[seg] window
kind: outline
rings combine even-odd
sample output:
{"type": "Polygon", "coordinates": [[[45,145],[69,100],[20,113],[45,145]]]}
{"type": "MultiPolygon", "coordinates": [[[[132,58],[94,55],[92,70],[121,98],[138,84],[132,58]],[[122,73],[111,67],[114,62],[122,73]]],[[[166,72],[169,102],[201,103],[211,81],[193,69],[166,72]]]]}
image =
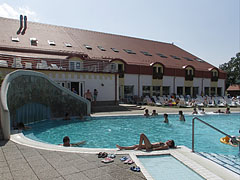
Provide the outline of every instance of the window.
{"type": "Polygon", "coordinates": [[[112,72],[116,72],[116,64],[115,63],[111,63],[110,67],[111,71],[112,72]]]}
{"type": "Polygon", "coordinates": [[[185,95],[191,95],[191,87],[185,87],[185,95]]]}
{"type": "Polygon", "coordinates": [[[199,58],[195,58],[195,60],[201,62],[205,62],[203,60],[199,58]]]}
{"type": "Polygon", "coordinates": [[[155,96],[160,96],[160,86],[153,86],[152,89],[152,95],[155,96]]]}
{"type": "Polygon", "coordinates": [[[76,70],[80,70],[81,64],[80,62],[75,62],[75,66],[76,64],[75,68],[76,70]]]}
{"type": "Polygon", "coordinates": [[[160,67],[158,67],[158,73],[162,73],[162,68],[160,67]]]}
{"type": "Polygon", "coordinates": [[[119,50],[115,48],[110,48],[115,52],[119,52],[119,50]]]}
{"type": "Polygon", "coordinates": [[[66,47],[71,47],[73,46],[69,43],[64,43],[66,47]]]}
{"type": "Polygon", "coordinates": [[[204,89],[204,93],[205,95],[209,95],[209,87],[205,87],[204,89]]]}
{"type": "Polygon", "coordinates": [[[168,57],[160,53],[157,53],[157,55],[163,58],[167,58],[168,57]]]}
{"type": "Polygon", "coordinates": [[[143,97],[148,96],[150,96],[150,88],[151,90],[150,86],[143,86],[142,89],[142,95],[143,97]]]}
{"type": "Polygon", "coordinates": [[[122,49],[129,54],[137,54],[131,50],[127,49],[122,49]]]}
{"type": "Polygon", "coordinates": [[[194,61],[192,59],[187,57],[182,57],[185,59],[189,61],[194,61]]]}
{"type": "Polygon", "coordinates": [[[54,46],[56,45],[54,41],[48,40],[49,45],[54,46]]]}
{"type": "Polygon", "coordinates": [[[123,64],[118,64],[118,65],[119,78],[124,78],[124,75],[123,64]]]}
{"type": "Polygon", "coordinates": [[[81,69],[81,62],[79,61],[70,61],[69,64],[69,70],[75,71],[73,70],[77,71],[80,71],[81,69]]]}
{"type": "Polygon", "coordinates": [[[199,93],[199,87],[193,87],[193,96],[195,99],[196,95],[200,94],[199,93]]]}
{"type": "Polygon", "coordinates": [[[12,37],[12,42],[19,42],[19,38],[17,37],[12,37]]]}
{"type": "Polygon", "coordinates": [[[217,89],[217,95],[220,96],[222,95],[222,89],[223,88],[219,87],[217,89]]]}
{"type": "Polygon", "coordinates": [[[134,86],[132,85],[128,86],[124,86],[124,97],[127,98],[133,98],[134,92],[134,86]]]}
{"type": "Polygon", "coordinates": [[[216,88],[215,87],[211,87],[211,96],[214,96],[216,94],[215,90],[216,88]]]}
{"type": "Polygon", "coordinates": [[[92,47],[88,45],[84,44],[85,48],[89,50],[92,50],[92,47]]]}
{"type": "Polygon", "coordinates": [[[102,51],[107,51],[101,46],[96,46],[102,51]]]}
{"type": "Polygon", "coordinates": [[[74,70],[75,64],[75,62],[68,62],[70,63],[69,67],[70,65],[69,70],[74,70]]]}
{"type": "Polygon", "coordinates": [[[142,53],[147,56],[153,56],[149,53],[144,51],[139,51],[142,53]]]}
{"type": "Polygon", "coordinates": [[[32,46],[37,46],[38,42],[39,41],[35,38],[30,38],[30,42],[32,46]]]}
{"type": "Polygon", "coordinates": [[[156,74],[157,72],[157,67],[153,67],[153,74],[156,74]]]}
{"type": "Polygon", "coordinates": [[[177,95],[183,95],[183,87],[177,87],[177,95]]]}
{"type": "Polygon", "coordinates": [[[173,58],[178,60],[182,60],[178,57],[173,55],[169,55],[173,58]]]}
{"type": "Polygon", "coordinates": [[[163,95],[170,95],[170,87],[168,86],[163,86],[163,95]]]}

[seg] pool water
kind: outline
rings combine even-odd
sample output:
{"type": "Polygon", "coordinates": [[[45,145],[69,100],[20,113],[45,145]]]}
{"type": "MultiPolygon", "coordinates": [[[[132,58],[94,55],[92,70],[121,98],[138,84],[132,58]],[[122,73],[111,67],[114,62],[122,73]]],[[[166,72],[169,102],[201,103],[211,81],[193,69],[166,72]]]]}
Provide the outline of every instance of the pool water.
{"type": "Polygon", "coordinates": [[[138,156],[138,157],[140,161],[144,166],[152,177],[156,180],[165,180],[188,179],[201,180],[205,179],[203,178],[199,175],[186,166],[176,159],[170,155],[162,155],[158,156],[138,156]]]}
{"type": "MultiPolygon", "coordinates": [[[[169,115],[169,124],[163,123],[163,115],[160,115],[155,117],[146,118],[142,116],[94,117],[88,117],[83,121],[76,119],[68,121],[60,120],[48,120],[35,123],[30,125],[32,129],[24,132],[25,136],[38,141],[54,144],[61,144],[64,136],[69,136],[72,143],[84,140],[87,142],[82,147],[93,148],[115,148],[116,143],[122,146],[127,146],[135,144],[138,144],[140,134],[145,133],[151,142],[165,141],[169,139],[174,139],[176,145],[183,145],[191,148],[192,144],[192,119],[194,116],[185,114],[186,122],[181,122],[178,115],[169,115]]],[[[238,148],[223,144],[220,142],[220,138],[225,136],[202,123],[195,121],[195,151],[202,152],[216,153],[239,156],[239,150],[238,148]]],[[[222,114],[203,115],[198,117],[226,133],[232,135],[238,135],[240,127],[240,114],[238,113],[226,115],[222,114]]]]}

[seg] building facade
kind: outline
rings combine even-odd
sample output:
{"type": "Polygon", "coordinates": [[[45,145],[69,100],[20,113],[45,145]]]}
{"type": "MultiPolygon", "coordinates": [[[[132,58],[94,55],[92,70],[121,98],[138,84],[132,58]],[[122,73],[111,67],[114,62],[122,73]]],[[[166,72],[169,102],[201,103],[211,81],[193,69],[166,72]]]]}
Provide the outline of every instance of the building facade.
{"type": "Polygon", "coordinates": [[[1,27],[0,32],[0,72],[2,77],[18,68],[39,71],[46,74],[52,79],[68,89],[74,88],[80,96],[84,96],[84,93],[88,88],[92,93],[95,88],[99,91],[97,100],[103,102],[111,102],[126,101],[127,99],[138,98],[148,96],[160,96],[173,94],[194,96],[199,95],[224,95],[225,89],[225,85],[226,73],[197,57],[171,43],[165,43],[136,38],[97,32],[65,27],[22,21],[4,18],[0,18],[0,23],[1,27]]]}

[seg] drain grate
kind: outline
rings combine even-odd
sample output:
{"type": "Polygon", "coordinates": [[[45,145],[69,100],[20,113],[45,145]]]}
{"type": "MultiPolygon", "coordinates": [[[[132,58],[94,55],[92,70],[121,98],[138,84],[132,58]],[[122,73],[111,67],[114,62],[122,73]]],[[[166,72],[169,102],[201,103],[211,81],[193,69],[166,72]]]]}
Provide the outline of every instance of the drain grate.
{"type": "Polygon", "coordinates": [[[240,157],[238,156],[230,155],[226,155],[211,153],[199,152],[197,153],[204,157],[210,160],[211,160],[216,163],[223,166],[224,167],[240,175],[240,157]]]}

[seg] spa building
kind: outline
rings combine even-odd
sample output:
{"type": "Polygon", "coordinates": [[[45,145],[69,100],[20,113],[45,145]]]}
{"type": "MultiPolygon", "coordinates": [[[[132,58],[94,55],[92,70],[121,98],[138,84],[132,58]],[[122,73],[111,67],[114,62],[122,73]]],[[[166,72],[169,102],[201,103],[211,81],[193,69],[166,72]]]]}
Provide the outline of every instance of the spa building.
{"type": "Polygon", "coordinates": [[[98,101],[105,103],[115,103],[121,101],[148,96],[160,96],[173,94],[194,96],[199,95],[217,95],[221,96],[225,94],[225,85],[226,73],[216,67],[173,44],[131,37],[98,32],[60,26],[32,22],[28,22],[26,17],[21,16],[19,20],[4,18],[0,18],[0,74],[2,78],[7,74],[17,69],[31,70],[41,72],[45,74],[51,79],[66,88],[76,90],[78,95],[83,96],[88,89],[93,93],[94,89],[98,89],[98,101]]]}

